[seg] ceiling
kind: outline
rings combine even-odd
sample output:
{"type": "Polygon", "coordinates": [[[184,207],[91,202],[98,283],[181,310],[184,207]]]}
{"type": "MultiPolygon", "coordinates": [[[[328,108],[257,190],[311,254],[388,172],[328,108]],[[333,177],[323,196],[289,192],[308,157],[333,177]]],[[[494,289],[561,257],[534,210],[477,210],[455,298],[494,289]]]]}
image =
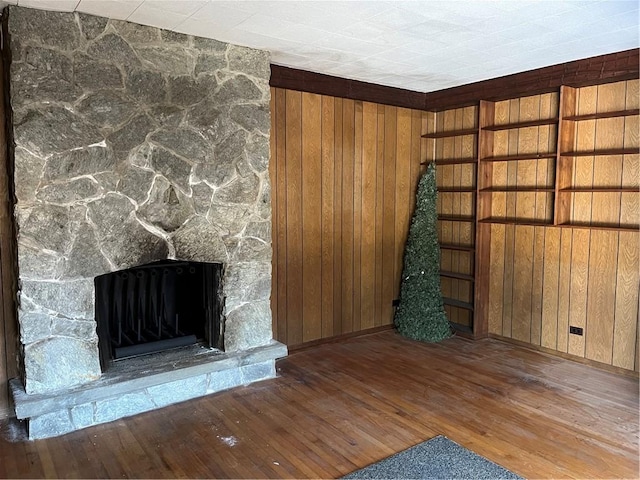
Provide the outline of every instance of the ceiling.
{"type": "Polygon", "coordinates": [[[201,0],[5,0],[1,3],[52,10],[84,12],[271,51],[274,64],[422,92],[428,92],[587,57],[639,47],[639,2],[622,0],[530,1],[526,0],[370,1],[238,1],[201,0]]]}

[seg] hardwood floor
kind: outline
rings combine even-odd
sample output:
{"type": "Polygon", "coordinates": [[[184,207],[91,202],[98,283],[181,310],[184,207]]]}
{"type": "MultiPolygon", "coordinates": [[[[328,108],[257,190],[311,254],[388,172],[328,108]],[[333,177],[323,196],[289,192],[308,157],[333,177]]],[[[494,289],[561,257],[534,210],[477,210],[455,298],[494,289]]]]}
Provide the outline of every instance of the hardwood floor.
{"type": "Polygon", "coordinates": [[[131,477],[282,478],[339,477],[441,433],[526,478],[638,478],[638,379],[622,376],[491,339],[475,342],[455,337],[435,346],[405,340],[391,330],[299,351],[278,363],[279,378],[72,433],[55,439],[30,442],[22,439],[19,425],[4,422],[0,443],[0,477],[131,477]]]}

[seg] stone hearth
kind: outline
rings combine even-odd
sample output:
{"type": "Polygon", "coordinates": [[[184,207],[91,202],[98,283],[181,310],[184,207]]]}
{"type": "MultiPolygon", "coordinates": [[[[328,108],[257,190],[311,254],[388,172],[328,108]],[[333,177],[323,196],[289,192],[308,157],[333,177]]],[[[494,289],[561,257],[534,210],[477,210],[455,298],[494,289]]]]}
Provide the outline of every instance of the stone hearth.
{"type": "Polygon", "coordinates": [[[271,212],[269,175],[269,53],[225,43],[93,16],[9,7],[10,90],[15,148],[15,181],[20,291],[19,319],[24,369],[17,399],[31,395],[58,396],[100,379],[94,308],[94,278],[99,275],[167,258],[203,262],[219,262],[224,265],[223,292],[224,349],[227,355],[263,347],[272,352],[271,364],[284,353],[272,339],[270,303],[271,269],[271,212]]]}

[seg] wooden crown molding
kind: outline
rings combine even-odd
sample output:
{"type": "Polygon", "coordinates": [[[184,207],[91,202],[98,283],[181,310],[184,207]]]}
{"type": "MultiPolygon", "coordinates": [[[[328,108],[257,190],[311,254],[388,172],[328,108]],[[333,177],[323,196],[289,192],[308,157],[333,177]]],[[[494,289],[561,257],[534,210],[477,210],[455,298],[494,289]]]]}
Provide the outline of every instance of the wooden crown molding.
{"type": "Polygon", "coordinates": [[[498,100],[555,91],[562,85],[578,87],[640,78],[640,49],[636,48],[620,52],[597,56],[537,69],[428,93],[423,93],[306,71],[271,64],[271,76],[270,85],[274,87],[409,108],[423,110],[434,111],[476,104],[481,100],[498,100]]]}

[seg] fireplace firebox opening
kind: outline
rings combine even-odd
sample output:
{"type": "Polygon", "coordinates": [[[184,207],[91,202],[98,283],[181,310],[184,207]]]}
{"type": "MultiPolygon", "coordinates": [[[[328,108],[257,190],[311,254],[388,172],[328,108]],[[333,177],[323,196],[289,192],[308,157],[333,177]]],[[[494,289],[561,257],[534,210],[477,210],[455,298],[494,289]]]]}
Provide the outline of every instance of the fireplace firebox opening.
{"type": "Polygon", "coordinates": [[[95,277],[96,304],[95,308],[101,368],[105,373],[112,361],[200,343],[212,348],[223,350],[222,292],[221,284],[222,264],[168,260],[164,260],[95,277]]]}

